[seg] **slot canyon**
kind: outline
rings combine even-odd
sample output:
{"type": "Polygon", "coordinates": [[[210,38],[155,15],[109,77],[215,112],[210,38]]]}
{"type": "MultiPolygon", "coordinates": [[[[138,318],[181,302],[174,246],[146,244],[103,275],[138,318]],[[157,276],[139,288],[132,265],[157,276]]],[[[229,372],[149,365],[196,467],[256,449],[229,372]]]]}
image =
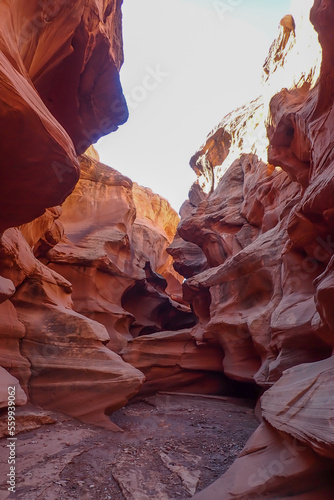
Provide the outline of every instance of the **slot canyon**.
{"type": "Polygon", "coordinates": [[[261,96],[224,116],[189,161],[197,177],[178,215],[167,200],[102,162],[93,144],[102,136],[113,133],[128,120],[128,109],[118,74],[123,63],[122,0],[0,0],[0,374],[0,499],[45,500],[95,499],[100,500],[242,500],[263,499],[334,500],[334,132],[334,0],[298,1],[299,10],[282,18],[262,69],[261,96]],[[10,442],[16,436],[15,495],[10,488],[10,442]],[[15,396],[15,434],[9,433],[9,387],[15,396]]]}

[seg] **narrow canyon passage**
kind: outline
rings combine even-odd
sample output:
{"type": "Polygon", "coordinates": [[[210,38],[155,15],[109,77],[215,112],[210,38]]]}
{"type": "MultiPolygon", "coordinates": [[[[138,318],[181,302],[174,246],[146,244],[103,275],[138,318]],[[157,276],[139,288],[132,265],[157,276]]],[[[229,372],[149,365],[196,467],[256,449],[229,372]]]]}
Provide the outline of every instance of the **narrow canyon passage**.
{"type": "MultiPolygon", "coordinates": [[[[334,63],[333,48],[334,0],[293,0],[262,63],[256,97],[224,116],[189,160],[196,178],[178,215],[166,199],[102,162],[92,144],[127,121],[128,111],[119,73],[123,61],[122,0],[5,0],[0,6],[0,499],[29,500],[188,500],[334,500],[334,194],[334,63]]],[[[161,168],[158,154],[154,159],[154,175],[170,175],[161,168]]],[[[224,65],[229,47],[223,46],[217,59],[224,65]]],[[[193,0],[199,9],[208,9],[208,1],[193,0]]],[[[155,79],[167,76],[156,64],[155,79]]],[[[153,77],[151,65],[142,85],[153,77]]],[[[180,118],[178,109],[173,118],[174,127],[180,118]]],[[[166,149],[174,147],[166,135],[166,149]]],[[[147,154],[153,141],[150,136],[147,142],[147,154]]],[[[188,130],[179,135],[181,144],[188,130]]]]}

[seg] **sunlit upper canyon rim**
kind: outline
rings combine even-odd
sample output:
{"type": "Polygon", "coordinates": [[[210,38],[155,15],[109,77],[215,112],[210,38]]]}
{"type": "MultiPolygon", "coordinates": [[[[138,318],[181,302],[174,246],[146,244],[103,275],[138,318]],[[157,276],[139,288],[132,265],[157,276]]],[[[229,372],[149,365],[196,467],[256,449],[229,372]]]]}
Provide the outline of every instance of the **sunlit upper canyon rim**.
{"type": "Polygon", "coordinates": [[[7,0],[0,3],[0,118],[1,122],[0,245],[0,498],[36,499],[163,500],[334,499],[334,354],[334,161],[333,56],[334,0],[275,2],[254,1],[150,0],[105,0],[7,0]]]}

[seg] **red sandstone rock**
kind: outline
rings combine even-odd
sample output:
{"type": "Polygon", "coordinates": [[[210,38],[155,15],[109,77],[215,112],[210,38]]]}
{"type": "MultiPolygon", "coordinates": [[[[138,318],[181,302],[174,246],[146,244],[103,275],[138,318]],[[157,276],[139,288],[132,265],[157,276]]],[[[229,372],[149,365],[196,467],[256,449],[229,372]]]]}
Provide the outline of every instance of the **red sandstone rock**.
{"type": "MultiPolygon", "coordinates": [[[[229,167],[211,194],[185,213],[177,232],[185,240],[200,247],[205,255],[210,269],[194,275],[188,273],[184,288],[184,297],[192,302],[194,311],[198,310],[201,328],[196,327],[196,338],[219,342],[225,350],[224,369],[226,374],[239,380],[254,380],[264,386],[271,384],[280,377],[283,370],[302,362],[318,361],[330,355],[329,343],[319,340],[321,325],[316,323],[317,313],[315,306],[313,280],[325,270],[325,260],[306,262],[304,258],[316,259],[321,249],[315,238],[327,237],[325,224],[312,221],[306,214],[317,188],[313,185],[305,191],[310,164],[317,165],[317,159],[309,156],[317,154],[311,129],[308,137],[307,121],[318,94],[317,87],[313,88],[315,72],[304,72],[295,89],[283,91],[272,99],[268,133],[270,141],[269,157],[274,165],[261,162],[253,155],[244,156],[230,164],[234,154],[247,150],[249,128],[261,130],[264,126],[257,122],[262,112],[255,102],[226,117],[213,133],[209,135],[206,143],[193,160],[214,168],[216,181],[224,170],[229,167]],[[243,128],[241,120],[248,115],[248,124],[243,128]]],[[[273,45],[265,65],[266,73],[265,83],[268,90],[273,79],[275,90],[281,69],[289,65],[289,53],[298,43],[293,17],[285,17],[281,23],[281,33],[273,45]]],[[[181,246],[177,239],[170,251],[175,254],[178,261],[182,259],[181,246]]],[[[178,270],[188,271],[177,262],[178,270]]],[[[330,196],[324,194],[325,199],[330,203],[330,196]]],[[[203,175],[203,169],[198,170],[199,176],[203,175]]],[[[315,182],[320,182],[317,175],[315,182]]]]}
{"type": "MultiPolygon", "coordinates": [[[[33,403],[48,409],[59,410],[88,422],[113,428],[106,415],[124,404],[138,392],[145,377],[140,371],[125,362],[116,354],[127,345],[127,341],[140,334],[170,329],[177,330],[194,324],[194,314],[180,300],[181,278],[172,267],[172,259],[165,251],[173,238],[179,218],[167,202],[147,189],[132,185],[131,181],[116,171],[103,165],[91,157],[83,156],[81,160],[81,178],[74,191],[61,208],[50,209],[37,219],[16,229],[9,229],[3,234],[0,246],[3,299],[12,298],[0,305],[6,318],[2,332],[0,324],[0,352],[2,365],[18,378],[33,403]]],[[[219,377],[215,373],[206,381],[206,368],[201,357],[206,348],[197,348],[193,339],[193,367],[181,366],[164,387],[168,388],[185,387],[196,384],[197,389],[210,386],[219,387],[219,377]]],[[[174,356],[179,362],[190,339],[179,343],[179,350],[174,356]]],[[[164,337],[163,332],[159,349],[165,350],[164,337]]],[[[221,352],[209,347],[209,351],[221,357],[221,352]]],[[[155,371],[148,360],[147,369],[155,371]]],[[[212,372],[212,362],[206,358],[212,372]]],[[[152,387],[159,384],[155,379],[152,387]]]]}
{"type": "Polygon", "coordinates": [[[332,499],[333,483],[331,473],[333,465],[332,461],[321,458],[311,450],[286,434],[280,433],[268,425],[262,424],[255,432],[236,461],[225,474],[210,486],[194,496],[192,500],[238,500],[273,499],[287,500],[292,497],[299,500],[311,500],[315,499],[328,500],[332,499]]]}
{"type": "Polygon", "coordinates": [[[264,418],[272,425],[279,430],[287,432],[306,445],[312,447],[318,454],[334,459],[334,432],[331,423],[333,408],[333,401],[332,397],[333,387],[334,357],[316,363],[304,364],[296,366],[284,372],[280,380],[269,390],[263,396],[261,402],[264,418]]]}
{"type": "Polygon", "coordinates": [[[229,390],[229,385],[227,381],[222,375],[222,367],[223,355],[220,349],[203,343],[198,345],[189,330],[180,330],[176,332],[166,331],[139,337],[129,342],[127,347],[120,353],[124,360],[142,371],[146,377],[146,381],[138,394],[139,396],[151,394],[160,391],[177,391],[213,394],[229,390]]]}
{"type": "Polygon", "coordinates": [[[198,246],[205,255],[209,268],[187,274],[184,251],[177,238],[170,252],[176,256],[178,268],[187,279],[183,285],[185,299],[190,301],[199,321],[191,333],[198,339],[210,344],[220,344],[224,352],[223,368],[226,375],[236,380],[253,381],[265,388],[272,386],[263,397],[263,415],[273,426],[302,441],[305,445],[305,458],[298,457],[293,465],[260,478],[252,484],[248,481],[253,465],[255,474],[280,456],[285,437],[272,429],[265,445],[261,445],[263,429],[256,434],[242,456],[223,478],[195,498],[296,498],[331,498],[333,485],[325,478],[315,482],[321,468],[333,471],[334,461],[323,462],[319,454],[333,459],[334,439],[330,425],[332,408],[330,395],[333,340],[333,253],[332,234],[334,206],[333,196],[332,125],[332,72],[333,64],[330,28],[333,15],[331,2],[325,3],[318,1],[312,10],[311,19],[319,31],[324,54],[319,81],[316,85],[319,63],[308,65],[284,83],[284,73],[296,60],[296,68],[300,69],[300,52],[306,33],[311,33],[304,20],[300,26],[290,15],[282,19],[279,37],[272,46],[265,67],[263,99],[228,115],[208,137],[206,143],[192,160],[198,173],[200,183],[209,195],[193,205],[188,201],[177,234],[187,242],[198,246]],[[261,153],[259,139],[265,122],[256,124],[267,105],[271,111],[266,124],[269,138],[268,165],[253,154],[240,153],[261,153]],[[241,124],[246,116],[249,120],[244,128],[241,124]]]}
{"type": "Polygon", "coordinates": [[[1,260],[1,273],[19,287],[15,294],[1,305],[0,344],[1,365],[17,378],[22,386],[26,389],[30,400],[46,408],[56,409],[87,422],[114,428],[105,412],[109,413],[127,402],[128,398],[134,395],[140,387],[144,379],[142,373],[126,363],[117,355],[103,345],[110,339],[104,326],[73,311],[71,295],[72,288],[70,283],[63,277],[44,265],[34,257],[32,250],[18,229],[10,229],[3,234],[0,248],[1,260]]]}
{"type": "MultiPolygon", "coordinates": [[[[284,83],[284,71],[298,60],[304,32],[290,15],[282,19],[279,34],[265,63],[263,96],[225,117],[190,162],[199,177],[181,211],[182,220],[169,254],[175,258],[175,268],[187,279],[183,286],[184,300],[179,297],[182,279],[173,270],[165,248],[171,243],[178,219],[166,201],[98,162],[98,158],[81,157],[81,179],[60,210],[59,205],[69,195],[79,175],[76,153],[84,151],[99,136],[114,129],[127,117],[118,77],[121,60],[120,1],[57,2],[53,7],[20,1],[0,6],[0,78],[3,131],[0,152],[3,156],[0,194],[1,230],[22,223],[21,229],[9,229],[2,234],[0,249],[0,360],[5,383],[16,384],[20,405],[26,402],[25,390],[33,402],[52,409],[59,409],[85,421],[114,428],[106,415],[140,392],[145,373],[147,380],[140,395],[163,389],[215,392],[228,384],[227,378],[256,383],[267,390],[262,399],[263,415],[277,430],[263,423],[227,474],[195,498],[215,499],[240,498],[332,498],[332,482],[334,437],[331,428],[331,405],[333,330],[333,153],[332,3],[316,0],[311,16],[324,49],[319,83],[315,85],[318,67],[311,62],[284,83]],[[269,164],[263,161],[266,148],[264,115],[268,109],[269,164]],[[198,322],[185,304],[189,299],[198,322]],[[16,135],[20,131],[20,148],[15,147],[16,135]]],[[[1,385],[1,407],[6,405],[5,385],[1,385]]]]}
{"type": "Polygon", "coordinates": [[[49,266],[67,278],[73,284],[73,298],[75,310],[104,324],[110,335],[109,347],[117,352],[126,346],[126,342],[139,334],[186,327],[195,323],[189,307],[174,301],[181,301],[181,277],[173,270],[171,257],[165,251],[172,240],[179,218],[167,202],[147,189],[136,185],[116,171],[87,156],[81,156],[81,178],[73,193],[64,204],[59,221],[64,226],[65,236],[48,254],[49,266]]]}
{"type": "Polygon", "coordinates": [[[134,183],[132,189],[134,202],[136,209],[136,217],[131,232],[131,241],[133,246],[138,254],[142,253],[143,257],[143,263],[146,262],[148,257],[152,269],[166,279],[167,284],[166,291],[172,298],[178,301],[182,301],[182,290],[181,286],[182,278],[173,268],[173,259],[167,256],[166,251],[168,247],[174,238],[179,220],[177,213],[171,208],[167,200],[154,193],[149,189],[134,183]]]}
{"type": "Polygon", "coordinates": [[[45,209],[62,203],[71,191],[78,179],[79,169],[75,153],[82,152],[101,136],[114,130],[127,119],[127,111],[119,80],[118,71],[122,62],[121,17],[121,0],[105,2],[98,0],[66,2],[59,0],[51,4],[35,0],[28,2],[21,0],[0,5],[0,72],[1,104],[0,119],[2,132],[0,141],[1,169],[0,207],[1,211],[0,230],[30,221],[43,213],[45,209]],[[21,147],[17,147],[18,134],[21,147]]]}
{"type": "MultiPolygon", "coordinates": [[[[176,271],[186,278],[188,278],[208,268],[207,260],[201,248],[196,244],[182,239],[178,232],[177,232],[171,245],[165,251],[173,257],[174,263],[173,265],[176,271]]],[[[207,196],[198,183],[194,183],[190,189],[188,196],[189,198],[182,206],[180,210],[181,221],[189,217],[192,213],[196,211],[200,204],[206,200],[207,196]]]]}
{"type": "Polygon", "coordinates": [[[36,258],[43,258],[47,252],[60,241],[64,233],[63,225],[58,220],[62,212],[61,207],[54,207],[46,210],[44,214],[31,222],[20,226],[20,230],[29,245],[32,249],[36,258]]]}
{"type": "MultiPolygon", "coordinates": [[[[330,346],[333,348],[334,342],[334,334],[333,336],[334,328],[333,303],[334,283],[334,257],[332,257],[324,273],[317,278],[314,283],[316,287],[316,295],[315,300],[317,309],[319,313],[319,321],[316,314],[314,318],[314,326],[320,338],[330,346]]],[[[328,253],[330,240],[328,240],[328,243],[323,250],[328,253]]]]}
{"type": "Polygon", "coordinates": [[[2,302],[11,297],[15,292],[15,287],[13,283],[9,280],[0,276],[0,302],[2,302]]]}
{"type": "MultiPolygon", "coordinates": [[[[13,376],[7,372],[4,368],[0,367],[1,382],[0,385],[0,409],[5,408],[9,406],[9,401],[15,402],[15,405],[19,406],[25,405],[27,401],[27,397],[25,393],[21,387],[18,380],[13,376]],[[11,394],[12,398],[8,399],[11,394]]],[[[14,407],[14,413],[15,411],[15,406],[14,407]]]]}
{"type": "MultiPolygon", "coordinates": [[[[15,407],[15,434],[17,435],[24,432],[28,432],[39,428],[44,425],[54,424],[57,422],[56,418],[59,415],[52,414],[49,412],[36,407],[29,403],[25,403],[23,407],[15,407]]],[[[3,418],[0,418],[0,438],[9,436],[8,425],[6,417],[3,414],[3,418]]],[[[49,429],[46,431],[49,432],[49,429]]]]}
{"type": "Polygon", "coordinates": [[[24,325],[19,319],[15,308],[10,300],[6,300],[4,303],[0,304],[0,366],[4,368],[14,377],[18,380],[21,386],[28,395],[28,383],[31,375],[30,364],[24,355],[22,355],[21,347],[21,343],[26,333],[26,330],[24,325]]]}
{"type": "MultiPolygon", "coordinates": [[[[228,200],[233,200],[235,188],[228,174],[222,178],[214,194],[217,200],[223,200],[218,212],[214,200],[201,206],[194,216],[182,221],[179,232],[200,245],[209,230],[214,230],[216,239],[224,250],[219,257],[223,263],[188,279],[184,285],[185,297],[193,303],[195,313],[203,303],[203,311],[207,310],[206,321],[201,334],[198,329],[195,337],[218,342],[223,346],[225,351],[224,366],[226,374],[239,380],[255,380],[261,385],[270,384],[280,376],[283,369],[293,366],[296,362],[319,360],[331,353],[325,343],[320,342],[311,325],[313,316],[316,312],[314,300],[312,313],[305,315],[305,310],[312,296],[314,273],[306,278],[301,274],[302,268],[291,274],[291,269],[301,263],[302,259],[293,262],[283,255],[287,242],[286,230],[288,210],[281,212],[281,207],[286,203],[291,206],[297,203],[300,191],[298,186],[291,183],[283,172],[269,169],[255,158],[246,156],[233,164],[230,170],[241,169],[242,174],[240,180],[243,194],[239,199],[239,211],[244,215],[237,224],[233,217],[238,205],[228,205],[228,200]],[[293,287],[296,279],[303,279],[304,287],[302,292],[293,287]],[[304,308],[296,308],[296,303],[305,304],[304,308]],[[305,348],[305,340],[312,349],[305,348]],[[220,220],[219,225],[215,222],[216,218],[220,220]],[[282,295],[282,288],[287,293],[282,295]]],[[[214,250],[208,245],[209,252],[214,250]]],[[[215,263],[218,264],[218,252],[215,263]]]]}

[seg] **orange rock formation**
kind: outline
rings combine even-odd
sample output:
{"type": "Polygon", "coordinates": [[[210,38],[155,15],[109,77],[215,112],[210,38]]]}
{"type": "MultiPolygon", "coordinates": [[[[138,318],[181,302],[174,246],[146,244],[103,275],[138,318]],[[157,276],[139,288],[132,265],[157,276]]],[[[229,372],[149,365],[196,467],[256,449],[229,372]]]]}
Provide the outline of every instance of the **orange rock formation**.
{"type": "Polygon", "coordinates": [[[1,215],[0,230],[27,222],[42,214],[45,209],[63,202],[73,188],[79,177],[77,154],[85,151],[90,144],[101,136],[114,130],[127,119],[127,110],[119,80],[118,72],[123,59],[121,29],[121,1],[84,0],[47,2],[39,0],[28,1],[19,0],[14,2],[2,2],[0,8],[0,74],[1,104],[0,119],[2,132],[0,142],[1,158],[1,170],[0,205],[1,215]]]}
{"type": "MultiPolygon", "coordinates": [[[[195,322],[194,315],[181,298],[181,276],[174,271],[171,257],[165,252],[175,233],[179,218],[166,201],[145,188],[133,184],[129,179],[90,156],[84,155],[80,158],[81,177],[73,192],[62,206],[49,209],[40,217],[17,228],[8,229],[3,233],[0,246],[1,262],[3,314],[2,338],[3,365],[18,380],[32,402],[48,409],[57,409],[88,422],[113,428],[106,414],[125,404],[129,398],[137,393],[145,379],[143,373],[124,361],[118,354],[131,339],[143,334],[172,330],[170,337],[177,336],[180,328],[192,327],[195,322]]],[[[200,368],[193,378],[195,384],[206,369],[200,368]]],[[[189,375],[184,385],[189,385],[192,379],[189,375]]],[[[168,388],[175,387],[172,380],[168,388]]]]}
{"type": "Polygon", "coordinates": [[[193,158],[191,162],[206,193],[195,202],[192,191],[187,206],[178,229],[178,236],[170,250],[181,273],[190,251],[189,245],[198,245],[206,259],[206,265],[198,252],[197,262],[202,266],[201,272],[185,274],[184,295],[192,304],[199,321],[194,330],[197,339],[210,345],[220,345],[224,350],[223,371],[231,379],[254,382],[265,391],[261,399],[263,422],[231,469],[214,484],[194,497],[199,500],[213,500],[269,498],[328,499],[333,497],[334,437],[332,429],[333,391],[333,244],[332,215],[334,205],[332,179],[332,74],[333,68],[331,32],[334,20],[332,2],[316,1],[311,11],[311,21],[318,32],[323,54],[319,78],[318,62],[293,77],[283,85],[284,73],[299,54],[294,49],[309,31],[306,20],[287,16],[280,22],[280,34],[272,46],[264,67],[264,96],[226,117],[208,137],[206,143],[193,158]],[[269,139],[268,160],[264,157],[262,143],[264,124],[269,139]],[[269,118],[259,120],[266,110],[269,104],[269,118]]]}
{"type": "Polygon", "coordinates": [[[100,136],[116,129],[128,116],[117,72],[122,62],[121,1],[82,0],[47,2],[17,0],[0,5],[1,170],[0,279],[0,408],[5,408],[8,384],[16,386],[17,405],[24,405],[28,400],[43,407],[60,410],[81,420],[115,429],[108,415],[132,398],[164,390],[228,394],[239,389],[242,381],[263,391],[259,406],[264,420],[230,470],[215,483],[194,497],[199,500],[270,498],[333,499],[334,439],[332,426],[333,398],[334,187],[333,182],[333,47],[334,3],[315,0],[310,19],[318,32],[323,55],[320,69],[320,50],[307,18],[288,15],[281,20],[279,33],[264,64],[262,96],[225,117],[190,161],[199,178],[181,209],[181,221],[165,200],[101,163],[93,150],[81,154],[100,136]],[[284,77],[293,66],[294,76],[284,77]],[[301,55],[307,49],[312,57],[301,55]]]}

